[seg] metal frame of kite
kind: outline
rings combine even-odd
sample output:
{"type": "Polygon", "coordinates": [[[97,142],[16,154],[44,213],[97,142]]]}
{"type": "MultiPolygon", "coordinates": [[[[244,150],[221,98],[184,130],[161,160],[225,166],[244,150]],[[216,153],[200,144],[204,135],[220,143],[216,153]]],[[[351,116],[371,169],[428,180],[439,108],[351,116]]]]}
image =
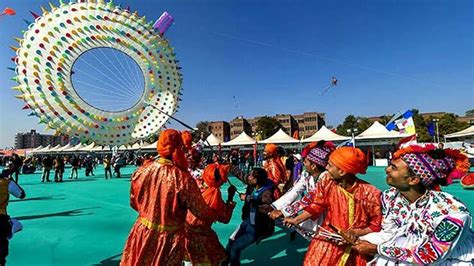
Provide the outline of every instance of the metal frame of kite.
{"type": "Polygon", "coordinates": [[[25,102],[23,109],[31,109],[30,115],[39,117],[39,122],[46,125],[47,129],[54,129],[56,133],[78,138],[83,143],[94,142],[99,145],[117,146],[135,143],[159,131],[169,118],[162,113],[173,113],[177,110],[181,95],[182,77],[173,49],[163,35],[174,19],[166,11],[155,24],[144,17],[140,17],[137,12],[132,12],[110,2],[88,0],[86,1],[65,3],[61,0],[59,8],[50,3],[50,11],[41,6],[42,15],[31,12],[35,19],[33,23],[25,21],[29,25],[22,38],[15,38],[19,43],[19,47],[11,47],[17,54],[12,59],[16,64],[14,81],[19,84],[12,88],[20,93],[17,97],[25,102]],[[71,74],[73,62],[84,52],[98,47],[107,47],[116,49],[132,57],[142,70],[145,80],[144,95],[134,107],[122,112],[106,112],[90,106],[79,97],[71,83],[71,74]],[[162,112],[156,112],[154,108],[145,106],[144,101],[152,103],[162,112]]]}

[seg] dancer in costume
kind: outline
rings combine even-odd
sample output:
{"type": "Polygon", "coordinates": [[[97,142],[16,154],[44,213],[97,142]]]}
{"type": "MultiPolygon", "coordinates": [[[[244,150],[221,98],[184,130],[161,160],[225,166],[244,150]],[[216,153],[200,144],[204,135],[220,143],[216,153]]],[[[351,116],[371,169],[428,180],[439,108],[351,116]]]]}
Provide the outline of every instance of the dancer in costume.
{"type": "Polygon", "coordinates": [[[121,265],[181,265],[185,252],[184,246],[185,238],[185,221],[188,210],[197,217],[202,219],[216,215],[205,203],[198,187],[189,174],[187,162],[183,150],[184,146],[181,135],[178,131],[170,129],[161,132],[157,146],[160,157],[157,161],[146,164],[138,169],[132,176],[130,199],[131,205],[138,213],[138,217],[131,231],[124,248],[121,265]]]}
{"type": "Polygon", "coordinates": [[[268,176],[268,179],[272,181],[277,189],[275,189],[275,199],[279,198],[281,194],[280,187],[283,188],[288,179],[285,167],[278,152],[278,146],[271,144],[266,144],[264,151],[264,157],[265,163],[264,168],[267,172],[268,176]]]}
{"type": "Polygon", "coordinates": [[[434,145],[422,146],[409,146],[396,152],[391,163],[386,169],[387,183],[391,188],[385,191],[382,196],[383,216],[382,230],[377,233],[372,233],[360,238],[353,248],[364,254],[375,255],[374,265],[440,264],[447,265],[471,265],[474,258],[474,237],[470,228],[472,217],[464,203],[460,201],[448,193],[440,191],[440,185],[448,185],[453,178],[460,178],[469,168],[468,158],[457,150],[445,149],[436,149],[434,145]]]}
{"type": "MultiPolygon", "coordinates": [[[[308,219],[317,219],[322,215],[326,215],[320,230],[327,232],[348,236],[351,242],[355,241],[355,237],[379,231],[382,218],[380,200],[380,191],[368,183],[357,178],[355,174],[365,174],[367,166],[366,156],[360,149],[351,147],[342,147],[331,153],[327,167],[328,176],[317,183],[314,191],[310,192],[311,204],[305,208],[303,213],[294,218],[285,218],[284,222],[291,225],[297,225],[308,219]]],[[[346,241],[331,238],[331,233],[327,236],[319,235],[312,240],[304,259],[304,265],[366,265],[367,259],[351,249],[351,245],[346,241]]]]}
{"type": "Polygon", "coordinates": [[[201,219],[189,212],[186,219],[186,242],[185,244],[189,259],[193,265],[218,265],[227,258],[224,247],[220,243],[217,235],[211,227],[212,223],[217,221],[226,224],[230,221],[235,205],[233,200],[236,190],[235,186],[230,186],[228,190],[228,197],[226,202],[222,201],[222,196],[220,190],[221,185],[227,181],[230,166],[214,163],[207,166],[204,171],[202,177],[205,188],[202,194],[206,204],[214,210],[214,216],[209,216],[201,219]]]}
{"type": "MultiPolygon", "coordinates": [[[[300,177],[291,189],[272,204],[273,210],[270,214],[270,218],[275,219],[282,217],[291,217],[296,215],[306,207],[308,206],[311,200],[305,197],[301,198],[303,196],[314,190],[317,182],[326,176],[325,168],[328,163],[330,153],[336,148],[332,142],[319,141],[319,142],[306,146],[303,152],[304,156],[304,164],[306,175],[300,177]]],[[[306,228],[316,231],[319,224],[321,224],[323,216],[321,216],[319,220],[314,221],[310,219],[299,225],[306,228]]],[[[297,230],[301,235],[310,240],[305,232],[298,229],[297,230]]]]}

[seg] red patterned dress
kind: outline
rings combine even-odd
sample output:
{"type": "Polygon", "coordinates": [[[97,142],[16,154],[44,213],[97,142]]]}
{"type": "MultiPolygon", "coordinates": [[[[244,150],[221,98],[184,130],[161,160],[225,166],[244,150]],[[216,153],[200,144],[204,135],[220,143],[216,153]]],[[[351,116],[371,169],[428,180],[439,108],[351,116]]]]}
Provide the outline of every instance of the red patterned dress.
{"type": "Polygon", "coordinates": [[[176,265],[181,265],[185,252],[184,246],[185,236],[184,224],[188,210],[199,217],[207,217],[215,215],[210,208],[206,205],[196,184],[188,173],[177,168],[170,160],[160,159],[161,160],[140,167],[132,176],[130,201],[133,209],[137,210],[139,215],[130,233],[123,252],[121,265],[155,265],[159,266],[176,265]]]}
{"type": "MultiPolygon", "coordinates": [[[[311,213],[313,218],[317,218],[326,211],[326,216],[323,222],[322,227],[327,230],[334,231],[328,226],[331,225],[340,230],[370,228],[373,232],[380,231],[382,218],[381,205],[380,199],[381,193],[378,189],[368,183],[358,179],[350,189],[345,190],[330,178],[325,178],[316,184],[316,188],[306,196],[312,199],[311,204],[304,210],[311,213]]],[[[335,242],[319,236],[312,240],[304,259],[304,265],[366,265],[367,261],[365,257],[351,250],[349,245],[338,246],[335,242]]]]}
{"type": "Polygon", "coordinates": [[[188,256],[193,265],[218,265],[226,259],[226,255],[225,250],[221,243],[220,243],[217,235],[211,227],[213,222],[217,221],[226,224],[230,221],[235,205],[235,203],[224,203],[220,198],[220,203],[218,207],[214,209],[215,215],[200,219],[191,213],[188,212],[186,220],[187,221],[186,228],[186,249],[188,252],[188,256]]]}

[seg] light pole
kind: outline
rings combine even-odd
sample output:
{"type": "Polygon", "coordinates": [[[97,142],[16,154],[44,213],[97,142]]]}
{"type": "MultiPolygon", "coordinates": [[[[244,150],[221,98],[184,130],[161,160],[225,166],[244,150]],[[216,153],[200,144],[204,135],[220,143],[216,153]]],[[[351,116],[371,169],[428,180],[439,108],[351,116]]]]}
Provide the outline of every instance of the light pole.
{"type": "Polygon", "coordinates": [[[432,120],[435,124],[436,136],[435,140],[438,144],[440,142],[439,135],[439,128],[438,123],[440,120],[436,118],[432,119],[432,120]]]}
{"type": "Polygon", "coordinates": [[[347,133],[351,133],[352,139],[353,147],[356,147],[355,140],[355,133],[359,132],[358,131],[358,129],[356,128],[350,128],[352,129],[347,129],[347,133]]]}

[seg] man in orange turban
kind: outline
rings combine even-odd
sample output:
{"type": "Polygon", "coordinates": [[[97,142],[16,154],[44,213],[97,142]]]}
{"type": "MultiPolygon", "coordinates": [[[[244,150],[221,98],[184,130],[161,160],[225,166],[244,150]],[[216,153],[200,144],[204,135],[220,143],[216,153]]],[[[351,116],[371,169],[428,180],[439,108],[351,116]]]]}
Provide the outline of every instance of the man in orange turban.
{"type": "Polygon", "coordinates": [[[214,163],[207,166],[204,170],[202,177],[205,187],[204,191],[202,195],[206,203],[213,210],[215,215],[202,218],[198,218],[188,211],[186,229],[186,239],[185,246],[190,260],[193,265],[218,265],[227,258],[224,247],[220,243],[217,235],[210,226],[217,221],[225,224],[229,223],[236,203],[233,200],[236,190],[235,186],[230,186],[228,190],[228,198],[225,204],[222,198],[220,188],[223,183],[227,182],[230,166],[214,163]]]}
{"type": "Polygon", "coordinates": [[[192,179],[188,171],[187,162],[183,150],[184,146],[181,135],[178,131],[170,129],[161,132],[158,142],[157,148],[160,158],[156,161],[144,165],[136,170],[132,176],[130,198],[131,207],[137,211],[139,215],[131,231],[124,248],[121,265],[181,265],[185,252],[184,246],[185,236],[185,221],[188,210],[197,217],[203,218],[215,215],[205,202],[196,184],[192,179]]]}
{"type": "MultiPolygon", "coordinates": [[[[285,167],[278,153],[278,147],[274,144],[266,144],[264,151],[264,155],[265,163],[264,168],[267,172],[268,176],[268,179],[272,181],[275,185],[276,188],[280,185],[284,185],[288,179],[285,167]]],[[[278,198],[280,194],[278,188],[275,191],[275,197],[278,198]]]]}
{"type": "Polygon", "coordinates": [[[328,176],[317,183],[315,189],[307,195],[311,200],[310,205],[305,208],[303,213],[294,218],[285,218],[284,222],[289,225],[296,225],[310,218],[314,220],[325,214],[325,217],[317,236],[311,242],[304,260],[304,265],[366,265],[366,258],[360,254],[351,250],[351,245],[340,236],[344,235],[351,243],[355,241],[356,237],[370,233],[380,231],[382,218],[380,198],[381,192],[376,188],[368,183],[357,178],[355,174],[365,174],[367,167],[366,155],[359,149],[351,147],[341,147],[330,154],[327,168],[328,176]]]}

